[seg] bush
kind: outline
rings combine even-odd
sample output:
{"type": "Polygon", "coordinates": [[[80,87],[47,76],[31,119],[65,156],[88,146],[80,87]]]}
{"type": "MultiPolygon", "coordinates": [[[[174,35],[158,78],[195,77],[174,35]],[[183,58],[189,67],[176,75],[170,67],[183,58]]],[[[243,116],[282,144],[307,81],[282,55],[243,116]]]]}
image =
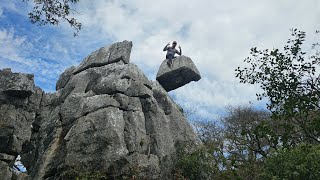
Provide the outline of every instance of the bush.
{"type": "Polygon", "coordinates": [[[68,169],[63,172],[59,178],[59,179],[66,180],[106,180],[110,179],[108,174],[106,172],[100,171],[92,171],[88,169],[86,169],[82,167],[76,166],[78,167],[73,167],[68,169]]]}
{"type": "Polygon", "coordinates": [[[191,180],[208,179],[212,179],[214,172],[213,160],[213,156],[209,154],[206,148],[202,147],[198,149],[191,153],[181,152],[175,166],[176,168],[175,179],[184,179],[186,178],[191,180]]]}
{"type": "Polygon", "coordinates": [[[270,157],[266,159],[264,171],[262,175],[262,179],[275,179],[273,180],[282,179],[294,179],[313,180],[320,179],[320,145],[303,144],[291,149],[285,149],[281,150],[274,154],[270,157]]]}

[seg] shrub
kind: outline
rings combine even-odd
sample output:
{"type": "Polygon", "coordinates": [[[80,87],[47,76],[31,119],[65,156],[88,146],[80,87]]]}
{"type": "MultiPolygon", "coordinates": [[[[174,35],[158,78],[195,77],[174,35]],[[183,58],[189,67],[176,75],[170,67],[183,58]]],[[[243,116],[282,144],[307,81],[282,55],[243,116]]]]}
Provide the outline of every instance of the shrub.
{"type": "Polygon", "coordinates": [[[262,179],[275,179],[273,180],[282,179],[294,179],[313,180],[320,179],[320,145],[303,144],[291,149],[284,149],[277,152],[268,158],[266,159],[264,171],[262,175],[262,179]]]}
{"type": "Polygon", "coordinates": [[[212,179],[214,172],[213,160],[213,156],[209,154],[206,148],[202,147],[198,149],[191,153],[181,152],[175,166],[176,167],[176,171],[175,175],[176,179],[182,179],[186,178],[191,180],[208,179],[212,179]]]}

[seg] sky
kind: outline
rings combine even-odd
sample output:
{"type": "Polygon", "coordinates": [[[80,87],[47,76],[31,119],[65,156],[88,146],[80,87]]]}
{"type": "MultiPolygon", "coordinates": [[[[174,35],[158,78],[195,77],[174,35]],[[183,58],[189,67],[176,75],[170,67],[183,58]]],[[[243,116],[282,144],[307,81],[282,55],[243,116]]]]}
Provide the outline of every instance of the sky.
{"type": "Polygon", "coordinates": [[[262,49],[282,48],[290,36],[290,28],[296,28],[307,32],[307,41],[313,41],[315,37],[314,33],[316,29],[320,29],[320,0],[314,0],[227,0],[223,1],[213,0],[165,0],[157,1],[135,0],[102,0],[86,1],[82,0],[73,7],[77,12],[74,16],[82,25],[82,29],[77,37],[73,37],[74,30],[66,23],[62,23],[58,26],[38,26],[31,24],[28,18],[28,14],[32,9],[32,0],[27,3],[20,0],[0,0],[0,69],[10,68],[15,72],[31,73],[35,75],[35,84],[47,92],[54,92],[56,82],[60,74],[67,68],[73,65],[77,65],[88,55],[97,49],[106,45],[125,40],[129,40],[133,42],[130,62],[137,64],[150,80],[154,80],[160,65],[164,59],[166,53],[161,50],[167,43],[176,40],[182,48],[183,54],[191,58],[201,73],[202,79],[197,82],[193,82],[169,93],[172,98],[179,104],[192,111],[199,117],[209,120],[213,120],[224,114],[226,106],[246,105],[250,104],[259,108],[265,108],[265,102],[257,101],[255,94],[262,90],[257,86],[242,84],[235,77],[235,69],[239,66],[245,66],[243,60],[249,56],[250,48],[255,47],[262,49]]]}

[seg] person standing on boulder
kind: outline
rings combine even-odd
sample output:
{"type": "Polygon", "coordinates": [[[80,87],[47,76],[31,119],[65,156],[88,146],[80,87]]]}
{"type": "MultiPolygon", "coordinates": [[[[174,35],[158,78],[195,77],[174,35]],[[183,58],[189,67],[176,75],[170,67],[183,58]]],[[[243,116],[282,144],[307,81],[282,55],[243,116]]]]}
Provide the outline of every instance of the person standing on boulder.
{"type": "Polygon", "coordinates": [[[173,41],[172,46],[168,46],[170,45],[170,41],[164,48],[163,51],[167,51],[166,58],[167,60],[168,58],[168,62],[167,62],[169,67],[171,67],[173,62],[172,60],[176,57],[173,56],[177,53],[179,55],[183,54],[182,53],[181,46],[178,47],[180,51],[179,51],[176,49],[175,48],[177,44],[177,42],[175,41],[173,41]]]}

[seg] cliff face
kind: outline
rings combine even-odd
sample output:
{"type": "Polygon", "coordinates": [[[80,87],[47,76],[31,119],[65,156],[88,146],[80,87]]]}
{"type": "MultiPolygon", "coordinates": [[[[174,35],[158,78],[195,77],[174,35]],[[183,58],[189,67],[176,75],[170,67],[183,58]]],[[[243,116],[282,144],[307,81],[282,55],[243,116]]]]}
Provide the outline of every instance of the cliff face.
{"type": "Polygon", "coordinates": [[[10,69],[0,70],[0,178],[5,180],[8,179],[16,178],[10,168],[13,164],[16,156],[21,153],[23,146],[29,142],[32,134],[32,124],[39,113],[40,105],[43,93],[41,89],[34,87],[34,75],[18,73],[12,73],[10,69]]]}
{"type": "MultiPolygon", "coordinates": [[[[91,54],[77,67],[72,67],[66,70],[60,77],[57,83],[57,91],[53,93],[43,93],[41,89],[27,86],[31,92],[20,96],[19,91],[1,91],[1,104],[0,113],[8,119],[1,119],[0,140],[8,144],[0,144],[0,153],[14,156],[21,153],[23,162],[27,168],[31,179],[63,179],[78,173],[95,172],[102,173],[109,177],[122,179],[128,177],[135,176],[139,179],[171,179],[175,154],[179,146],[188,144],[190,148],[195,147],[199,142],[195,134],[185,118],[180,108],[168,95],[166,90],[157,82],[150,82],[137,66],[129,62],[132,42],[124,41],[99,49],[91,54]]],[[[6,167],[5,163],[2,167],[6,167]]]]}

